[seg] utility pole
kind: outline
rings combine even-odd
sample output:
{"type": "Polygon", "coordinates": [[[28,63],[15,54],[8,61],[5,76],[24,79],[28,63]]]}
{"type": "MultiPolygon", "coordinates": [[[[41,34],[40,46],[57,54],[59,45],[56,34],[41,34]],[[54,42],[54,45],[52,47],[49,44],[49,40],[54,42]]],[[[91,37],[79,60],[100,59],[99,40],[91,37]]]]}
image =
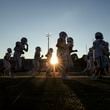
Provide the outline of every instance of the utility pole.
{"type": "Polygon", "coordinates": [[[49,43],[50,38],[49,40],[50,35],[49,32],[46,36],[48,39],[48,51],[49,49],[49,45],[50,41],[49,43]]]}

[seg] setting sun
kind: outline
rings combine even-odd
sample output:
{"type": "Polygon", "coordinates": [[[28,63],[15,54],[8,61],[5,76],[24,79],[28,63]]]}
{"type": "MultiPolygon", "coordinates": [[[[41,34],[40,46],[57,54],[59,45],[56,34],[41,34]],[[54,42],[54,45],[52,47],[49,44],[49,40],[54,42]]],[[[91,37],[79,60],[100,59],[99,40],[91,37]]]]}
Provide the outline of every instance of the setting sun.
{"type": "Polygon", "coordinates": [[[54,65],[57,64],[58,64],[58,59],[56,55],[54,54],[53,53],[50,63],[54,65]]]}

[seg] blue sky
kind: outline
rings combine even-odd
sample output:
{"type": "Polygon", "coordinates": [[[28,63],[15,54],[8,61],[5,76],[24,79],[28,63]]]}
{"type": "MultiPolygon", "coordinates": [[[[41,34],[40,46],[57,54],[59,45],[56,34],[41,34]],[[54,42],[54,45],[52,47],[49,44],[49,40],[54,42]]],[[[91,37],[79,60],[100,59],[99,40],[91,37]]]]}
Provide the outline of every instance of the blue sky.
{"type": "Polygon", "coordinates": [[[94,39],[94,34],[98,31],[102,32],[106,41],[110,42],[110,10],[110,0],[0,0],[0,58],[3,58],[7,48],[9,47],[13,49],[15,45],[15,42],[20,40],[24,36],[28,38],[29,46],[29,50],[24,56],[27,58],[32,58],[34,57],[35,47],[39,45],[42,49],[42,54],[46,55],[47,49],[47,39],[46,35],[47,33],[51,33],[50,40],[50,47],[56,49],[55,45],[56,45],[57,40],[59,32],[63,31],[67,32],[69,36],[73,37],[74,41],[74,49],[78,49],[78,53],[77,53],[79,57],[86,53],[86,47],[88,48],[92,46],[92,43],[94,39]]]}

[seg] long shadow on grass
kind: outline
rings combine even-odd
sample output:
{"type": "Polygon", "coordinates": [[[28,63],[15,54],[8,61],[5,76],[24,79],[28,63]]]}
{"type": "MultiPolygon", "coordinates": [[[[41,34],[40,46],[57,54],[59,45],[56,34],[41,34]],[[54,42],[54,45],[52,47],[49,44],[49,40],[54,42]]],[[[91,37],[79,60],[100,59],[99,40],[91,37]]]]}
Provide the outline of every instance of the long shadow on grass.
{"type": "Polygon", "coordinates": [[[80,82],[82,81],[77,81],[81,79],[78,79],[78,80],[70,80],[72,81],[68,80],[65,80],[63,81],[64,83],[65,84],[75,93],[80,100],[83,105],[84,105],[87,110],[106,110],[110,109],[109,103],[110,101],[110,96],[109,92],[103,89],[101,89],[96,86],[97,87],[91,86],[91,84],[86,85],[83,83],[80,82]]]}
{"type": "MultiPolygon", "coordinates": [[[[8,95],[6,99],[5,98],[5,102],[7,98],[8,101],[6,103],[4,102],[5,107],[4,105],[2,108],[2,110],[10,110],[8,109],[15,110],[29,110],[33,109],[31,110],[37,109],[41,106],[38,101],[42,98],[43,91],[45,84],[45,80],[42,81],[39,79],[36,80],[35,78],[30,78],[26,80],[25,79],[21,79],[24,80],[23,83],[17,84],[16,86],[12,86],[6,89],[5,88],[5,93],[9,94],[8,95]]],[[[17,79],[17,81],[19,80],[20,82],[20,79],[17,79]]],[[[15,81],[14,79],[13,81],[15,81]]]]}
{"type": "Polygon", "coordinates": [[[13,95],[18,92],[16,90],[15,86],[19,87],[17,86],[20,85],[26,81],[26,79],[24,80],[19,79],[19,80],[8,78],[2,78],[0,81],[0,109],[3,109],[9,106],[10,105],[10,101],[12,100],[10,100],[12,95],[13,95]],[[17,92],[14,92],[14,94],[9,94],[13,91],[15,91],[17,92]],[[11,86],[11,90],[10,88],[11,86]]]}

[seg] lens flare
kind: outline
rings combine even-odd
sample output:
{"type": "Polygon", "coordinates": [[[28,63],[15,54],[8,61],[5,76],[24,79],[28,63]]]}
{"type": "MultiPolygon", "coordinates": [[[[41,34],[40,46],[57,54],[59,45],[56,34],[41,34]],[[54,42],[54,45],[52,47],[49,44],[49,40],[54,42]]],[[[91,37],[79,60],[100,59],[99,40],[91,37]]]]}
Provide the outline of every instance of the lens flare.
{"type": "Polygon", "coordinates": [[[53,54],[51,59],[50,62],[53,66],[54,65],[58,64],[58,59],[56,55],[54,54],[53,54]]]}

